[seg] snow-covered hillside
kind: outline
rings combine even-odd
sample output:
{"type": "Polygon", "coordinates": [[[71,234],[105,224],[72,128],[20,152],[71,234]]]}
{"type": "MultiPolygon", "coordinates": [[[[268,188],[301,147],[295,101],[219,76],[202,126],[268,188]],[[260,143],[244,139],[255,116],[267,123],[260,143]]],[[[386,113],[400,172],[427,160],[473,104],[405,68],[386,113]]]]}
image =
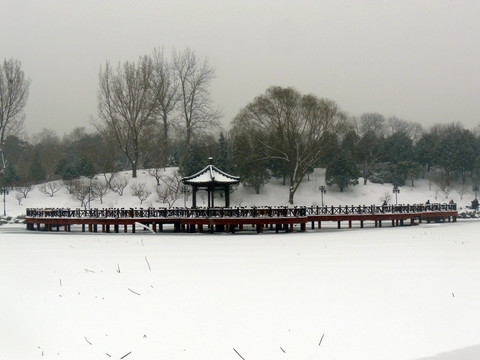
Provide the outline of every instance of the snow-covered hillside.
{"type": "MultiPolygon", "coordinates": [[[[104,196],[103,205],[98,199],[91,201],[91,207],[164,207],[168,205],[158,201],[158,197],[155,191],[156,185],[155,178],[149,175],[147,170],[140,170],[137,179],[131,179],[131,172],[123,172],[118,176],[125,178],[129,183],[125,189],[123,196],[111,191],[104,196]],[[145,183],[152,193],[141,205],[139,198],[132,196],[130,187],[134,183],[145,183]]],[[[407,185],[401,187],[398,196],[398,203],[423,203],[428,200],[432,202],[447,202],[453,199],[462,208],[469,205],[474,196],[471,186],[463,187],[459,185],[453,186],[445,191],[441,191],[438,185],[430,181],[421,179],[416,181],[414,187],[407,185]]],[[[369,183],[364,186],[361,178],[360,184],[349,188],[342,193],[335,187],[327,187],[327,192],[324,196],[324,205],[369,205],[382,203],[386,194],[391,197],[390,202],[395,203],[395,196],[392,192],[392,184],[377,184],[369,183]]],[[[19,205],[13,190],[6,197],[6,215],[14,217],[25,213],[25,209],[29,207],[64,207],[75,208],[80,207],[80,202],[72,197],[64,187],[51,197],[40,192],[40,185],[36,185],[19,205]]],[[[258,195],[251,189],[245,189],[241,184],[231,195],[231,206],[264,205],[288,205],[288,188],[276,179],[272,179],[261,191],[258,195]]],[[[325,185],[324,174],[324,169],[316,169],[308,181],[304,181],[295,195],[295,205],[321,205],[321,194],[318,186],[325,185]]],[[[206,192],[199,192],[197,196],[197,206],[206,206],[207,200],[206,192]]],[[[184,206],[184,199],[182,197],[176,201],[175,206],[184,206]]],[[[165,175],[171,174],[177,168],[166,168],[165,175]]],[[[103,176],[98,174],[97,179],[102,180],[103,176]]],[[[190,207],[190,198],[186,204],[190,207]]],[[[221,199],[216,203],[222,203],[221,199]]]]}

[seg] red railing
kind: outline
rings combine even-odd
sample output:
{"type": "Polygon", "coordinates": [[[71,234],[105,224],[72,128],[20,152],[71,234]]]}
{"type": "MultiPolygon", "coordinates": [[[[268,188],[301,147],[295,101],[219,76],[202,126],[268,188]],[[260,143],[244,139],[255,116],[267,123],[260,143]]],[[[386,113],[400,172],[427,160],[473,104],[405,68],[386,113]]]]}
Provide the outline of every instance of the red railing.
{"type": "Polygon", "coordinates": [[[442,204],[385,205],[381,206],[374,205],[342,206],[326,206],[322,207],[316,206],[273,207],[268,206],[252,207],[242,207],[194,208],[131,208],[127,209],[123,208],[84,209],[56,208],[26,208],[26,217],[33,218],[111,218],[115,219],[130,218],[221,218],[225,217],[234,218],[278,217],[285,218],[330,215],[356,215],[379,214],[414,213],[456,211],[458,206],[454,203],[442,204]]]}

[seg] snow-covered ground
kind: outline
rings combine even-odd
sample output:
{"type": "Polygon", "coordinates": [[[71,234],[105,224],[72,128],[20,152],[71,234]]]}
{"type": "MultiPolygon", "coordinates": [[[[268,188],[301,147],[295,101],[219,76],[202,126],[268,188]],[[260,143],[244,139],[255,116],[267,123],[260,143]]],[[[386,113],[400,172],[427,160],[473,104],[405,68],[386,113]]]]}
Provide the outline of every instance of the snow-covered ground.
{"type": "MultiPolygon", "coordinates": [[[[412,227],[355,228],[338,230],[330,228],[303,233],[225,234],[153,234],[146,232],[131,234],[102,234],[27,232],[22,225],[0,225],[0,359],[242,359],[433,359],[480,359],[480,244],[477,240],[480,223],[476,218],[445,224],[424,224],[412,227]]],[[[330,189],[325,198],[327,204],[379,203],[379,197],[392,187],[388,185],[360,185],[341,195],[330,189]]],[[[287,196],[284,186],[270,184],[266,195],[256,196],[240,188],[232,197],[232,205],[279,203],[287,196]]],[[[22,213],[25,206],[79,206],[64,193],[51,198],[33,191],[20,207],[8,198],[7,211],[22,213]]],[[[398,202],[422,202],[435,197],[425,181],[414,188],[402,187],[398,202]]],[[[317,190],[322,178],[312,178],[296,196],[297,204],[311,205],[321,201],[317,190]]],[[[110,207],[127,202],[127,198],[112,199],[110,207]]],[[[473,198],[471,193],[464,196],[465,203],[473,198]]]]}
{"type": "MultiPolygon", "coordinates": [[[[156,180],[145,170],[139,170],[137,179],[131,179],[131,172],[123,172],[118,176],[125,177],[131,183],[125,188],[123,197],[111,191],[105,196],[102,203],[97,199],[91,201],[91,207],[105,208],[112,207],[165,207],[169,205],[158,202],[158,197],[155,192],[156,180]],[[131,195],[130,187],[132,183],[146,183],[152,194],[141,204],[139,199],[131,195]]],[[[407,185],[401,187],[398,196],[398,203],[425,203],[428,199],[432,203],[437,202],[444,203],[453,200],[462,208],[469,205],[474,196],[471,186],[454,185],[445,191],[441,191],[438,185],[431,181],[423,179],[415,180],[415,187],[407,185]]],[[[348,188],[343,194],[334,187],[327,187],[327,192],[324,196],[324,205],[363,205],[382,204],[385,193],[391,197],[389,203],[395,203],[395,196],[392,192],[392,184],[377,184],[369,183],[365,187],[361,178],[360,185],[348,188]]],[[[80,207],[80,202],[72,197],[65,188],[60,189],[53,197],[40,193],[38,184],[19,205],[15,197],[15,191],[11,191],[6,197],[6,210],[8,216],[17,216],[25,213],[25,209],[29,207],[63,207],[76,208],[80,207]]],[[[288,187],[281,184],[278,180],[272,179],[261,191],[258,196],[252,189],[245,189],[241,184],[231,195],[231,206],[266,205],[288,205],[288,187]]],[[[304,181],[295,195],[295,205],[321,205],[321,193],[318,186],[325,185],[324,177],[325,173],[324,169],[316,169],[308,181],[304,181]]],[[[197,195],[197,206],[207,206],[207,196],[205,191],[199,191],[197,195]]],[[[176,201],[175,206],[185,206],[183,197],[176,201]]],[[[216,195],[215,204],[222,205],[223,200],[216,195]]],[[[165,175],[170,174],[175,168],[166,168],[165,175]]],[[[97,175],[98,180],[103,180],[103,175],[97,175]]],[[[185,203],[190,206],[191,198],[185,203]]],[[[1,214],[3,214],[3,201],[2,208],[1,214]]]]}

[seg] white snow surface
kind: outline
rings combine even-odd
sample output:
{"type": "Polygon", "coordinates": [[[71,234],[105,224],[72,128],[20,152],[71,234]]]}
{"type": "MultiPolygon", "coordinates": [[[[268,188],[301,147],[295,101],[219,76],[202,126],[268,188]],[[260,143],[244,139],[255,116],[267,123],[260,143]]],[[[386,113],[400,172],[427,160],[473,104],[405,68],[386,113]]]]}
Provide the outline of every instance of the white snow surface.
{"type": "MultiPolygon", "coordinates": [[[[138,232],[134,234],[93,234],[53,232],[27,232],[23,224],[0,225],[0,359],[233,359],[410,359],[414,360],[479,359],[480,354],[480,243],[477,238],[480,223],[476,218],[453,223],[360,229],[354,222],[354,229],[326,227],[320,230],[290,233],[185,234],[138,232]]],[[[391,191],[391,185],[357,185],[342,195],[329,188],[325,198],[327,204],[373,204],[386,191],[391,191]]],[[[63,190],[51,198],[34,190],[21,205],[16,205],[11,193],[7,198],[7,214],[21,214],[25,207],[78,206],[63,190]]],[[[270,184],[263,195],[257,196],[241,188],[232,195],[232,203],[246,205],[283,204],[288,192],[284,186],[270,184]]],[[[420,181],[414,188],[402,186],[399,198],[403,203],[435,200],[427,182],[420,181]]],[[[318,185],[322,184],[321,174],[303,185],[296,197],[298,204],[319,204],[318,185]]],[[[131,196],[115,197],[111,194],[107,201],[113,206],[139,206],[131,196]]],[[[466,204],[472,197],[471,190],[464,198],[466,204]]]]}
{"type": "MultiPolygon", "coordinates": [[[[102,203],[98,199],[91,201],[91,208],[134,207],[168,207],[168,205],[158,201],[155,191],[156,185],[155,179],[145,170],[138,170],[138,178],[132,180],[130,171],[121,172],[119,176],[127,178],[130,183],[125,189],[123,197],[113,192],[106,193],[102,203]],[[146,183],[152,193],[141,205],[139,199],[131,195],[130,185],[134,183],[146,183]]],[[[432,181],[421,179],[415,181],[414,188],[408,184],[399,188],[398,203],[402,204],[425,203],[428,199],[432,203],[438,202],[443,203],[453,200],[458,203],[460,209],[468,205],[474,196],[471,186],[463,187],[459,185],[452,186],[447,193],[440,191],[439,186],[432,181]]],[[[395,196],[392,192],[392,184],[377,184],[369,183],[364,187],[362,178],[359,185],[347,188],[345,192],[339,192],[335,187],[327,187],[327,192],[324,196],[324,204],[329,206],[350,205],[364,205],[381,204],[385,192],[391,196],[390,203],[395,203],[395,196]]],[[[25,209],[29,207],[40,208],[52,207],[79,208],[81,204],[69,194],[66,188],[62,188],[53,197],[40,193],[38,184],[19,205],[15,197],[15,191],[11,191],[6,197],[6,210],[8,216],[17,216],[25,213],[25,209]]],[[[272,179],[261,191],[258,195],[252,190],[239,185],[230,196],[231,206],[239,206],[288,205],[288,186],[284,185],[278,180],[272,179]]],[[[321,194],[318,187],[325,184],[325,169],[316,169],[308,181],[304,181],[295,194],[295,205],[316,206],[321,206],[321,194]]],[[[208,200],[206,191],[198,191],[197,196],[197,206],[207,206],[208,200]]],[[[215,204],[222,205],[223,199],[219,194],[215,194],[215,204]]],[[[180,198],[174,205],[179,206],[184,206],[184,199],[180,198]]],[[[177,169],[175,168],[166,168],[165,176],[177,169]]],[[[186,202],[187,207],[191,205],[191,195],[186,202]]],[[[97,180],[103,180],[103,175],[96,175],[97,180]]]]}

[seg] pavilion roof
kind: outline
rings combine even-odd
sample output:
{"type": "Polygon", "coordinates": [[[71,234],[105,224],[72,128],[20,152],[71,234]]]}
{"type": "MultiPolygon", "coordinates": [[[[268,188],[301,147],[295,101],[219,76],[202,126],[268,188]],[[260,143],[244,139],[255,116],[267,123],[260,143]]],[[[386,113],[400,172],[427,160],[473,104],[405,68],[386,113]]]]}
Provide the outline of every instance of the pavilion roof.
{"type": "Polygon", "coordinates": [[[208,165],[207,167],[193,175],[186,177],[182,178],[183,184],[198,185],[215,184],[219,185],[224,184],[226,185],[231,184],[235,184],[239,182],[240,178],[236,176],[230,175],[222,171],[216,167],[212,165],[208,165]]]}

